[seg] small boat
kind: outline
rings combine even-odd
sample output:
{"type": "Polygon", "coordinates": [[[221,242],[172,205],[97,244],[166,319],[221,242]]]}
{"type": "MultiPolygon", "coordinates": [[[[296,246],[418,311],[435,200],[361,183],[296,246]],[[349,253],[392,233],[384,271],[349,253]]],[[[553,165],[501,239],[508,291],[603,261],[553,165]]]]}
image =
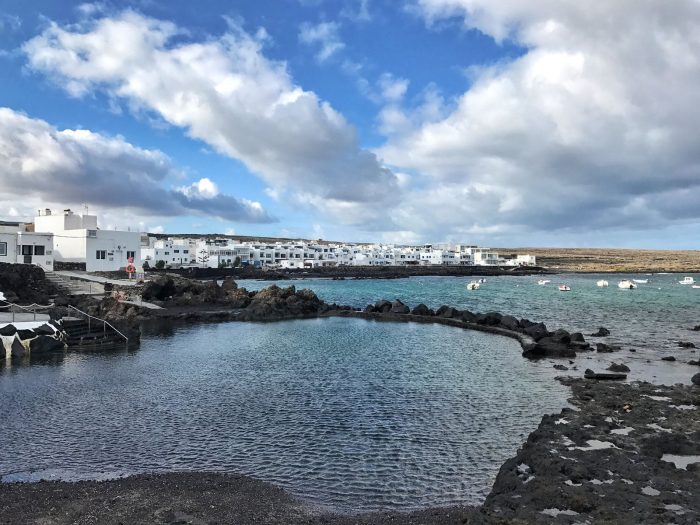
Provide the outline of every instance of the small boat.
{"type": "Polygon", "coordinates": [[[551,282],[550,280],[542,279],[537,282],[538,285],[545,285],[551,282]]]}
{"type": "Polygon", "coordinates": [[[692,288],[695,289],[700,289],[700,285],[692,285],[692,288]]]}
{"type": "Polygon", "coordinates": [[[647,279],[633,279],[633,282],[641,284],[647,284],[649,280],[647,279]]]}
{"type": "Polygon", "coordinates": [[[480,284],[479,283],[475,281],[471,281],[471,282],[467,284],[467,289],[472,290],[478,290],[480,286],[480,284]]]}
{"type": "Polygon", "coordinates": [[[686,276],[682,281],[679,281],[679,284],[686,285],[691,285],[695,282],[693,277],[686,276]]]}
{"type": "Polygon", "coordinates": [[[598,287],[608,287],[609,285],[608,281],[603,279],[599,280],[596,283],[598,287]]]}
{"type": "Polygon", "coordinates": [[[484,278],[480,278],[478,281],[478,283],[485,283],[486,281],[486,279],[484,278]]]}
{"type": "Polygon", "coordinates": [[[571,291],[571,287],[565,284],[561,284],[563,285],[559,285],[558,289],[560,290],[558,291],[571,291]]]}
{"type": "Polygon", "coordinates": [[[618,287],[621,289],[633,289],[637,288],[637,286],[633,281],[629,280],[623,280],[618,283],[618,287]]]}

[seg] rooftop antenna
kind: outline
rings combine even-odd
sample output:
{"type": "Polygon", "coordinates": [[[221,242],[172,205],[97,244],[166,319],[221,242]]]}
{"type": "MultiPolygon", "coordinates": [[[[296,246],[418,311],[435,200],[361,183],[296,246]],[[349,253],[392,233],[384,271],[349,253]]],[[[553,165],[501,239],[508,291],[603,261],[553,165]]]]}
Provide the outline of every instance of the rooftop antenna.
{"type": "Polygon", "coordinates": [[[87,215],[88,215],[88,212],[89,208],[87,203],[85,203],[83,204],[84,210],[84,214],[87,215]]]}

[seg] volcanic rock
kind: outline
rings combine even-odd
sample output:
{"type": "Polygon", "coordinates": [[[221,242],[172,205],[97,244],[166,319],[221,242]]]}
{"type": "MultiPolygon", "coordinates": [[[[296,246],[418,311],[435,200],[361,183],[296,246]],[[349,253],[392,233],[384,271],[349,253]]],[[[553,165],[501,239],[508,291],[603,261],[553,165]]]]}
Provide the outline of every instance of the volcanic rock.
{"type": "Polygon", "coordinates": [[[629,372],[630,372],[630,368],[623,364],[613,363],[606,369],[612,372],[624,373],[629,372]]]}
{"type": "Polygon", "coordinates": [[[676,360],[677,359],[673,356],[665,356],[660,359],[663,361],[675,362],[676,360]]]}
{"type": "Polygon", "coordinates": [[[16,327],[12,324],[8,324],[0,328],[0,335],[5,336],[10,336],[14,335],[17,331],[16,327]]]}
{"type": "Polygon", "coordinates": [[[434,316],[435,312],[424,304],[422,303],[421,303],[414,308],[411,313],[414,315],[427,316],[434,316]]]}
{"type": "Polygon", "coordinates": [[[393,301],[391,305],[391,308],[390,312],[396,314],[406,314],[410,312],[410,308],[397,299],[397,300],[393,301]]]}
{"type": "Polygon", "coordinates": [[[602,327],[599,327],[598,331],[592,334],[589,334],[593,337],[605,337],[610,335],[610,331],[606,328],[602,327]]]}
{"type": "Polygon", "coordinates": [[[33,354],[40,354],[52,352],[62,351],[66,348],[64,343],[52,337],[45,335],[41,335],[30,341],[30,352],[33,354]]]}
{"type": "Polygon", "coordinates": [[[532,325],[524,329],[524,333],[531,337],[536,341],[548,336],[549,333],[545,324],[543,323],[537,323],[539,324],[532,325]]]}
{"type": "Polygon", "coordinates": [[[25,356],[26,352],[24,345],[21,343],[19,339],[15,338],[12,342],[11,349],[11,357],[14,359],[19,359],[25,356]]]}

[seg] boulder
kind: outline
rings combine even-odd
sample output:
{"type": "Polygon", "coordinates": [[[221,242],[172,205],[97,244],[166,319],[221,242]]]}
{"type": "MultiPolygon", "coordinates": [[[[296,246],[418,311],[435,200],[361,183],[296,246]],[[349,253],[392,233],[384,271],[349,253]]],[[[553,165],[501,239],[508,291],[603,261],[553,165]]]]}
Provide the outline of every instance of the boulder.
{"type": "Polygon", "coordinates": [[[592,334],[589,334],[593,337],[605,337],[610,335],[610,331],[606,328],[602,327],[599,327],[598,331],[592,334]]]}
{"type": "Polygon", "coordinates": [[[661,358],[662,361],[673,362],[677,361],[675,360],[677,359],[673,356],[665,356],[661,358]]]}
{"type": "Polygon", "coordinates": [[[586,351],[593,350],[588,342],[573,341],[568,345],[570,346],[576,351],[586,351]]]}
{"type": "Polygon", "coordinates": [[[377,311],[374,305],[368,304],[364,309],[363,311],[367,313],[373,313],[377,311]]]}
{"type": "Polygon", "coordinates": [[[175,283],[171,276],[159,275],[145,283],[142,290],[142,296],[143,300],[148,301],[155,299],[158,300],[165,300],[175,295],[176,291],[175,283]]]}
{"type": "Polygon", "coordinates": [[[575,332],[570,335],[571,341],[574,342],[585,342],[585,338],[581,332],[575,332]]]}
{"type": "Polygon", "coordinates": [[[700,386],[700,373],[693,375],[691,379],[692,384],[700,386]]]}
{"type": "Polygon", "coordinates": [[[11,324],[8,324],[0,328],[0,335],[5,336],[11,336],[18,332],[15,326],[11,324]]]}
{"type": "Polygon", "coordinates": [[[697,325],[693,328],[691,329],[694,331],[700,331],[700,325],[697,325]]]}
{"type": "Polygon", "coordinates": [[[630,372],[630,368],[623,364],[613,363],[606,369],[612,372],[621,373],[623,373],[630,372]]]}
{"type": "Polygon", "coordinates": [[[575,358],[576,354],[574,350],[565,344],[552,341],[547,338],[544,338],[539,341],[531,348],[526,349],[523,353],[523,356],[527,358],[542,358],[546,357],[557,358],[575,358]]]}
{"type": "Polygon", "coordinates": [[[700,360],[691,360],[690,362],[689,360],[687,364],[696,366],[700,366],[700,360]]]}
{"type": "Polygon", "coordinates": [[[384,313],[391,311],[392,305],[392,303],[386,300],[381,300],[376,303],[375,304],[375,308],[377,312],[384,313]]]}
{"type": "Polygon", "coordinates": [[[411,313],[414,315],[427,316],[433,316],[436,314],[435,313],[432,309],[428,308],[425,304],[421,303],[414,308],[411,313]]]}
{"type": "Polygon", "coordinates": [[[519,322],[520,328],[525,329],[537,324],[538,323],[536,323],[525,318],[522,318],[519,322]]]}
{"type": "Polygon", "coordinates": [[[570,369],[564,365],[558,364],[556,364],[552,367],[555,369],[562,371],[567,371],[570,369]]]}
{"type": "Polygon", "coordinates": [[[597,373],[590,369],[586,369],[583,376],[587,379],[606,380],[623,380],[627,378],[627,374],[623,373],[609,372],[610,373],[601,372],[597,373]]]}
{"type": "Polygon", "coordinates": [[[475,323],[476,321],[477,315],[472,312],[468,310],[464,310],[462,313],[461,318],[462,321],[470,323],[475,323]]]}
{"type": "Polygon", "coordinates": [[[22,264],[15,264],[0,262],[0,289],[8,302],[23,304],[29,304],[33,303],[42,304],[48,304],[50,295],[55,295],[58,291],[55,285],[47,279],[42,268],[36,265],[22,264]]]}
{"type": "Polygon", "coordinates": [[[410,308],[401,302],[401,301],[397,299],[391,303],[391,308],[390,312],[396,314],[406,314],[410,312],[410,308]]]}
{"type": "Polygon", "coordinates": [[[550,337],[556,342],[565,344],[569,344],[571,342],[571,338],[569,332],[565,330],[561,329],[557,329],[556,331],[552,333],[550,337]]]}
{"type": "Polygon", "coordinates": [[[531,337],[536,341],[548,336],[549,333],[545,324],[543,323],[537,323],[539,324],[532,325],[524,329],[524,333],[531,337]]]}
{"type": "Polygon", "coordinates": [[[55,334],[55,330],[50,326],[46,324],[44,324],[33,330],[36,335],[53,335],[55,334]]]}
{"type": "Polygon", "coordinates": [[[52,337],[45,335],[41,335],[30,341],[30,352],[33,354],[40,354],[53,352],[64,351],[66,347],[64,343],[52,337]]]}
{"type": "Polygon", "coordinates": [[[596,351],[600,353],[611,353],[615,351],[616,347],[602,343],[597,343],[596,346],[596,351]]]}
{"type": "Polygon", "coordinates": [[[435,313],[436,316],[447,318],[451,318],[456,317],[458,310],[450,306],[446,305],[441,305],[435,313]]]}
{"type": "Polygon", "coordinates": [[[501,313],[495,312],[488,312],[484,314],[478,314],[477,317],[476,322],[483,325],[490,326],[496,326],[500,324],[503,317],[501,313]]]}
{"type": "Polygon", "coordinates": [[[237,290],[238,286],[237,284],[231,276],[225,278],[221,286],[222,290],[225,292],[229,292],[235,290],[237,290]]]}
{"type": "Polygon", "coordinates": [[[680,348],[696,348],[696,346],[695,344],[691,342],[687,342],[680,341],[679,340],[678,345],[680,348]]]}
{"type": "Polygon", "coordinates": [[[509,315],[505,315],[501,317],[500,325],[505,329],[513,331],[518,331],[520,328],[519,321],[514,317],[509,315]]]}
{"type": "Polygon", "coordinates": [[[11,357],[14,359],[20,359],[26,355],[26,350],[24,346],[19,339],[15,338],[12,342],[11,349],[11,357]]]}

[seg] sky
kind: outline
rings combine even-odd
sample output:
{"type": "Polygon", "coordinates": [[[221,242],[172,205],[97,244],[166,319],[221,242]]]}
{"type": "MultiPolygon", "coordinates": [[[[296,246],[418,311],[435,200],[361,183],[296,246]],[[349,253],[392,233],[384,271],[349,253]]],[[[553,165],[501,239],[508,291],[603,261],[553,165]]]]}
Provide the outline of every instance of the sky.
{"type": "Polygon", "coordinates": [[[0,219],[31,219],[39,208],[70,209],[98,214],[101,228],[129,228],[155,232],[212,233],[393,243],[458,242],[494,246],[626,247],[698,249],[700,239],[700,0],[620,0],[594,3],[571,0],[249,0],[227,1],[141,0],[89,3],[46,0],[1,0],[0,17],[0,219]]]}

